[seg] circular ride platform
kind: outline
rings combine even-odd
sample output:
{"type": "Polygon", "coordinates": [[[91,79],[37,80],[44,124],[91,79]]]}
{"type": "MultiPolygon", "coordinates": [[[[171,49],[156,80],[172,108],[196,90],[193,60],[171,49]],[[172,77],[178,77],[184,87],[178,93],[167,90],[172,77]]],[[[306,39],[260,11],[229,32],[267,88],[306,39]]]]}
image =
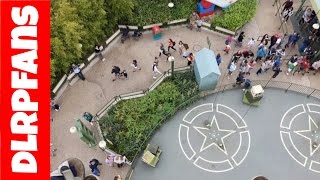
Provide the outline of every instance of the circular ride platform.
{"type": "Polygon", "coordinates": [[[215,179],[232,180],[236,179],[251,180],[259,176],[263,176],[271,180],[281,180],[285,179],[296,180],[311,180],[320,178],[320,100],[293,92],[286,92],[276,89],[266,89],[263,98],[259,107],[247,106],[241,102],[243,92],[239,90],[231,90],[205,97],[184,110],[177,112],[175,116],[161,127],[155,134],[149,143],[158,144],[163,152],[156,167],[152,168],[144,163],[139,159],[132,175],[131,180],[150,179],[154,180],[173,179],[191,180],[196,179],[215,179]]]}

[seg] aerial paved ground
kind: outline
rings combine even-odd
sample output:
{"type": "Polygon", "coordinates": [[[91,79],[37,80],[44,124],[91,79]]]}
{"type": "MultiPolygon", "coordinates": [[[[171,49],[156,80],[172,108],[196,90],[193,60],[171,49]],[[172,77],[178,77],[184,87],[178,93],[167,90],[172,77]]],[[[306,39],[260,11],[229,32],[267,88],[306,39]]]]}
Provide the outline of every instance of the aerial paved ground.
{"type": "MultiPolygon", "coordinates": [[[[173,39],[177,42],[181,40],[189,45],[194,52],[200,48],[207,47],[207,36],[212,44],[211,49],[216,53],[223,53],[225,36],[217,33],[204,31],[200,32],[190,31],[184,27],[168,28],[164,31],[162,41],[153,41],[151,34],[145,34],[143,38],[138,41],[128,41],[123,44],[118,41],[114,42],[105,55],[106,61],[98,61],[85,75],[87,81],[79,81],[65,91],[58,102],[61,106],[61,111],[52,113],[53,121],[51,125],[51,141],[57,149],[56,156],[51,158],[51,170],[55,170],[59,164],[68,158],[75,157],[81,159],[85,166],[87,175],[91,173],[87,163],[95,157],[103,162],[107,155],[97,147],[90,148],[80,140],[77,134],[69,134],[69,128],[74,125],[76,119],[81,118],[83,112],[97,113],[110,99],[117,95],[147,89],[153,81],[151,69],[154,57],[158,54],[159,43],[162,42],[166,45],[169,38],[173,39]],[[128,71],[129,79],[112,82],[111,69],[112,64],[128,71]],[[137,59],[143,70],[133,73],[131,69],[130,64],[133,59],[137,59]]],[[[282,173],[290,172],[292,174],[279,179],[305,179],[319,177],[319,173],[315,173],[300,165],[292,158],[281,143],[279,118],[291,107],[299,104],[316,103],[317,99],[306,99],[300,95],[289,93],[284,96],[276,90],[268,90],[261,107],[249,112],[243,119],[247,122],[252,144],[249,153],[242,163],[228,172],[219,174],[209,173],[212,177],[222,177],[228,179],[244,171],[246,175],[238,176],[240,180],[251,178],[259,173],[270,173],[270,179],[276,179],[277,170],[282,173]],[[271,163],[270,157],[275,157],[278,168],[285,166],[290,169],[266,169],[271,163]],[[255,118],[265,108],[275,120],[271,121],[268,117],[255,118]],[[275,109],[280,113],[272,113],[270,105],[272,99],[277,101],[280,108],[275,109]],[[249,172],[249,168],[254,161],[260,159],[267,162],[261,162],[249,172]],[[286,100],[281,100],[276,97],[290,99],[286,105],[286,100]],[[293,175],[301,171],[299,176],[293,175]]],[[[276,9],[271,6],[272,1],[261,1],[256,16],[244,29],[248,37],[257,37],[266,33],[270,35],[279,32],[280,21],[274,16],[276,9]]],[[[161,144],[162,148],[176,151],[180,155],[176,165],[182,166],[177,171],[187,176],[189,172],[195,172],[206,177],[208,173],[194,166],[186,157],[177,143],[179,126],[173,126],[171,130],[174,135],[171,142],[161,144]],[[165,148],[175,141],[177,146],[173,148],[165,148]],[[185,171],[182,167],[189,167],[185,171]]],[[[320,78],[311,74],[290,76],[281,73],[275,80],[295,83],[314,88],[320,89],[320,78]]],[[[101,179],[112,179],[115,175],[120,174],[124,177],[128,170],[128,165],[120,169],[103,165],[101,169],[101,179]]],[[[225,92],[233,95],[235,99],[229,99],[225,105],[232,107],[241,115],[247,107],[240,105],[239,99],[241,92],[237,91],[225,92]],[[231,104],[230,100],[234,100],[236,105],[231,104]]],[[[223,55],[223,61],[220,67],[221,75],[219,85],[235,82],[235,74],[229,81],[226,77],[226,68],[231,56],[232,52],[228,55],[223,55]]],[[[133,177],[139,180],[142,174],[150,176],[153,171],[156,175],[162,168],[157,168],[151,171],[139,164],[136,170],[133,177]]],[[[187,62],[174,51],[175,63],[176,68],[186,66],[187,62]]],[[[253,73],[248,77],[253,80],[269,80],[273,72],[269,72],[258,77],[253,73]]],[[[173,165],[171,160],[165,160],[175,153],[164,154],[158,167],[161,167],[166,163],[173,165]]],[[[169,69],[170,65],[163,57],[160,61],[159,70],[163,71],[169,69]]],[[[163,127],[165,131],[170,123],[177,124],[179,120],[174,120],[163,127]]],[[[161,130],[152,141],[158,140],[161,130]]],[[[297,49],[293,49],[289,54],[294,54],[297,49]]],[[[292,29],[288,23],[288,33],[292,29]]],[[[251,72],[256,72],[258,65],[251,72]]],[[[238,50],[232,46],[232,51],[238,50]]],[[[232,168],[237,163],[232,162],[232,168]]],[[[183,115],[179,112],[177,117],[183,115]]],[[[173,179],[170,175],[167,179],[173,179]]],[[[312,163],[308,160],[307,165],[312,163]]],[[[90,128],[90,124],[85,124],[90,128]]]]}

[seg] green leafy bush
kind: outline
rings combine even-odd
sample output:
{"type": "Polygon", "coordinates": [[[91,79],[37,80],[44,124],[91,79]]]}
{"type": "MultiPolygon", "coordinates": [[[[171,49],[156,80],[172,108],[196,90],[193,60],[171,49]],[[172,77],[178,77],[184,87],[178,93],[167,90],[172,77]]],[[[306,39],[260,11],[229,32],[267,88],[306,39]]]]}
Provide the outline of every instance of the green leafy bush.
{"type": "Polygon", "coordinates": [[[231,5],[230,9],[225,10],[223,14],[214,18],[212,22],[212,26],[210,27],[214,28],[216,26],[217,26],[233,31],[235,31],[250,21],[254,16],[256,12],[257,2],[257,0],[238,0],[235,4],[231,5]]]}
{"type": "Polygon", "coordinates": [[[125,154],[128,158],[132,160],[137,152],[140,150],[140,146],[149,138],[149,134],[155,130],[163,120],[169,117],[175,113],[178,106],[185,105],[184,102],[188,101],[192,97],[198,94],[197,85],[194,79],[194,76],[192,72],[187,72],[183,73],[176,73],[174,81],[170,78],[166,80],[153,91],[149,93],[145,96],[140,98],[122,101],[109,110],[108,115],[104,117],[99,121],[103,135],[107,139],[113,141],[113,147],[108,147],[121,154],[125,154]]]}
{"type": "Polygon", "coordinates": [[[169,8],[167,4],[171,1],[166,0],[136,0],[135,7],[134,9],[132,18],[128,19],[128,23],[124,21],[123,23],[127,23],[133,25],[137,25],[142,26],[157,23],[169,22],[170,21],[184,18],[188,18],[192,11],[196,10],[196,0],[171,0],[174,4],[174,8],[169,8]]]}

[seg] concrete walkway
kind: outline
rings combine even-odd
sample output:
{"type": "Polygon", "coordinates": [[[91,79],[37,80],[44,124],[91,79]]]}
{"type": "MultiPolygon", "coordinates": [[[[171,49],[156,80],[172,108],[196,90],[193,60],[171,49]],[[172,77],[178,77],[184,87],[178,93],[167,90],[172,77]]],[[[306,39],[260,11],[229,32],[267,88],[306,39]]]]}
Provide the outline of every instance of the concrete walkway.
{"type": "MultiPolygon", "coordinates": [[[[91,173],[87,163],[94,157],[104,162],[106,155],[99,147],[90,148],[83,142],[79,138],[77,134],[70,134],[69,128],[74,125],[76,119],[81,118],[83,112],[97,113],[110,99],[117,95],[147,89],[154,80],[152,77],[152,65],[154,57],[158,55],[159,43],[162,42],[167,46],[169,37],[173,39],[178,43],[180,39],[185,43],[187,43],[193,52],[205,47],[208,48],[207,41],[208,37],[211,42],[211,49],[216,53],[222,53],[223,61],[220,68],[222,75],[219,83],[223,84],[235,82],[237,71],[229,81],[226,77],[226,67],[231,58],[231,53],[228,56],[223,53],[224,43],[226,36],[213,32],[204,31],[200,32],[191,31],[184,27],[172,27],[163,32],[163,38],[159,41],[154,41],[151,34],[145,34],[143,38],[138,41],[129,40],[122,44],[118,41],[114,42],[112,46],[105,55],[106,61],[98,61],[85,75],[87,81],[79,81],[67,89],[61,97],[58,102],[61,106],[61,111],[52,113],[53,121],[51,125],[51,141],[57,149],[56,156],[51,158],[51,170],[55,170],[59,164],[68,158],[75,157],[81,159],[85,166],[87,175],[91,173]],[[120,66],[121,70],[126,69],[129,76],[129,80],[120,80],[112,81],[111,70],[112,65],[120,66]],[[137,59],[138,63],[142,70],[137,72],[132,72],[132,68],[130,65],[133,59],[137,59]]],[[[272,5],[273,1],[261,1],[256,16],[244,29],[247,36],[244,44],[247,44],[248,38],[253,37],[255,38],[266,33],[270,35],[279,32],[278,28],[280,25],[279,19],[274,16],[276,10],[272,5]]],[[[294,76],[288,76],[282,72],[275,80],[295,83],[320,89],[320,80],[319,75],[307,74],[304,76],[298,74],[294,76]]],[[[111,180],[115,175],[120,174],[123,178],[130,167],[126,166],[120,169],[116,167],[109,167],[104,164],[101,168],[101,179],[111,180]]],[[[254,73],[261,64],[257,64],[255,68],[251,71],[250,79],[270,79],[272,75],[272,71],[257,77],[254,73]]],[[[182,67],[187,65],[187,61],[178,54],[178,52],[173,52],[176,67],[182,67]]],[[[165,57],[161,57],[159,66],[160,72],[169,69],[170,63],[165,61],[165,57]]],[[[294,54],[297,49],[293,49],[289,54],[294,54]]],[[[88,128],[92,126],[84,121],[88,128]]],[[[288,29],[292,29],[288,23],[288,29]]],[[[256,47],[252,50],[256,53],[256,47]]],[[[283,71],[286,71],[286,67],[283,67],[283,71]]],[[[238,50],[232,47],[233,51],[238,50]]]]}

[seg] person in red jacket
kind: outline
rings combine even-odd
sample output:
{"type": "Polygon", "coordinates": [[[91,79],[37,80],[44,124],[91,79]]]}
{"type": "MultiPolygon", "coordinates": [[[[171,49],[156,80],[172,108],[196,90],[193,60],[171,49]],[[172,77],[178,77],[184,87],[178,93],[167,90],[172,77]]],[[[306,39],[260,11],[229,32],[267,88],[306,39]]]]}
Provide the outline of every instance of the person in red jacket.
{"type": "Polygon", "coordinates": [[[301,60],[300,65],[301,65],[300,68],[301,66],[302,75],[306,74],[304,73],[309,73],[310,65],[310,64],[309,60],[305,57],[301,60]]]}

